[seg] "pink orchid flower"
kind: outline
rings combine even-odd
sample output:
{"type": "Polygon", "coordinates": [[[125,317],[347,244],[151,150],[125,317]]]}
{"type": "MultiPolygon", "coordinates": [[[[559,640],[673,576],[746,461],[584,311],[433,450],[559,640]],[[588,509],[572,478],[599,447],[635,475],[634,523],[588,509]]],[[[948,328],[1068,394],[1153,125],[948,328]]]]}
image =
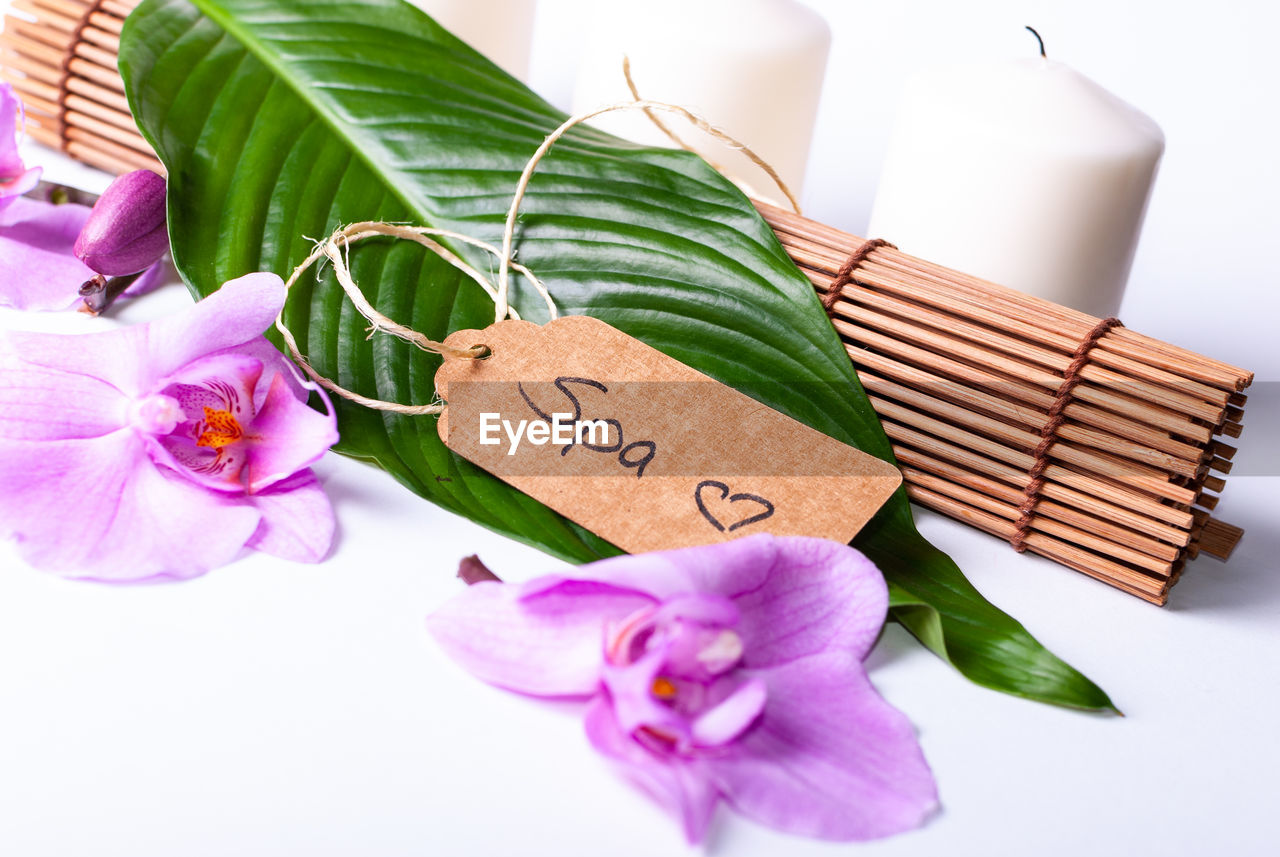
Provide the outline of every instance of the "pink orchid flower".
{"type": "Polygon", "coordinates": [[[430,629],[449,655],[483,680],[510,690],[543,697],[575,697],[589,700],[585,728],[592,745],[680,820],[691,843],[703,840],[718,800],[759,822],[784,831],[833,840],[867,840],[918,827],[937,804],[936,786],[907,718],[879,697],[861,664],[881,629],[887,611],[887,587],[876,567],[854,548],[820,539],[758,535],[721,544],[603,560],[562,575],[541,577],[524,584],[478,581],[428,619],[430,629]]]}
{"type": "Polygon", "coordinates": [[[0,535],[16,537],[20,553],[31,565],[72,577],[112,581],[193,577],[235,559],[245,547],[300,561],[318,561],[327,553],[334,530],[333,512],[310,466],[337,440],[334,415],[313,410],[292,366],[262,335],[282,307],[286,289],[274,274],[252,274],[233,281],[184,312],[160,321],[101,333],[73,336],[26,333],[0,334],[0,535]]]}

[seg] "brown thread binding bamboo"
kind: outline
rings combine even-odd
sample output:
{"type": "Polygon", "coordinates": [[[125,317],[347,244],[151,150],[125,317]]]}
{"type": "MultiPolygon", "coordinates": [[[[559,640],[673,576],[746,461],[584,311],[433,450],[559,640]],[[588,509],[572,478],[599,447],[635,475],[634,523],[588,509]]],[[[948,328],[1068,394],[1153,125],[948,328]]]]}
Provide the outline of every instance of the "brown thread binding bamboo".
{"type": "Polygon", "coordinates": [[[863,242],[846,260],[838,271],[835,278],[828,288],[826,295],[822,296],[821,302],[828,315],[831,314],[835,303],[842,293],[844,287],[853,281],[853,275],[858,266],[862,263],[871,252],[880,247],[889,247],[897,250],[896,246],[883,239],[875,238],[863,242]]]}
{"type": "Polygon", "coordinates": [[[1031,524],[1040,500],[1045,481],[1044,473],[1049,463],[1049,451],[1058,442],[1058,432],[1065,420],[1064,409],[1071,402],[1074,390],[1081,381],[1081,373],[1087,364],[1090,353],[1095,346],[1108,331],[1120,325],[1119,319],[1112,317],[1099,322],[1084,339],[1076,350],[1064,375],[1061,386],[1048,412],[1046,421],[1040,433],[1041,439],[1033,453],[1034,462],[1028,474],[1029,478],[1023,501],[1019,507],[1019,513],[1014,537],[1009,541],[1016,552],[1026,551],[1026,540],[1031,530],[1031,524]]]}
{"type": "MultiPolygon", "coordinates": [[[[1220,438],[1239,437],[1251,373],[1118,326],[1096,340],[1085,364],[1070,372],[1078,347],[1100,323],[1098,319],[908,256],[885,242],[865,240],[761,202],[760,211],[823,300],[900,461],[911,499],[1153,603],[1163,604],[1190,559],[1202,552],[1225,559],[1243,532],[1211,516],[1236,449],[1220,438]],[[1042,471],[1033,515],[1022,514],[1034,468],[1042,471]],[[1057,421],[1050,417],[1068,374],[1077,379],[1057,421]],[[1049,422],[1058,422],[1052,443],[1044,443],[1049,422]]],[[[40,141],[108,172],[163,168],[134,126],[115,65],[120,26],[139,0],[16,0],[0,37],[0,76],[12,83],[27,107],[27,132],[40,141]]]]}

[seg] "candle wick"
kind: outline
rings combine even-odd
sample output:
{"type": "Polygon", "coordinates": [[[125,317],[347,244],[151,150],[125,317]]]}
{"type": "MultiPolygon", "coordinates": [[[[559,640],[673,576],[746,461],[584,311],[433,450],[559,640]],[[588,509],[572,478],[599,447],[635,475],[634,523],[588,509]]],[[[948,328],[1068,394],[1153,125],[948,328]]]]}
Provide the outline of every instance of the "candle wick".
{"type": "Polygon", "coordinates": [[[1036,38],[1039,45],[1039,51],[1042,58],[1047,58],[1043,40],[1037,30],[1030,26],[1026,26],[1025,29],[1031,32],[1036,38]]]}

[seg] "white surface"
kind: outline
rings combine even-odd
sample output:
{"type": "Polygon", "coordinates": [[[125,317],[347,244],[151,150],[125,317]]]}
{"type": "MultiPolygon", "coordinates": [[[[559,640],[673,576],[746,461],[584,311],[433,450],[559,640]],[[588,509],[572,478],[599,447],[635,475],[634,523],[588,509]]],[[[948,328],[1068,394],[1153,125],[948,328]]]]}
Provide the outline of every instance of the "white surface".
{"type": "Polygon", "coordinates": [[[871,236],[889,236],[905,252],[1105,319],[1119,311],[1164,141],[1163,134],[1150,118],[1066,64],[1037,56],[1012,60],[953,64],[919,72],[908,82],[901,97],[868,228],[871,236]]]}
{"type": "MultiPolygon", "coordinates": [[[[335,456],[321,466],[342,530],[335,556],[319,567],[294,566],[255,556],[184,585],[117,588],[62,582],[26,568],[0,546],[0,854],[18,857],[397,857],[415,855],[654,855],[686,853],[677,827],[614,776],[587,746],[575,707],[533,702],[484,686],[445,661],[423,631],[422,616],[459,590],[451,574],[458,558],[474,551],[511,580],[550,570],[556,563],[421,502],[375,470],[335,456]]],[[[939,517],[921,514],[924,533],[952,554],[985,593],[1109,691],[1127,718],[1090,717],[1013,699],[971,686],[891,627],[871,658],[872,679],[915,723],[940,785],[944,810],[921,831],[867,846],[830,845],[776,835],[721,811],[709,850],[732,855],[1271,854],[1280,831],[1275,810],[1280,666],[1279,477],[1232,479],[1219,512],[1250,531],[1230,564],[1196,561],[1162,611],[939,517]]],[[[1278,24],[1271,6],[1219,2],[1209,15],[1175,11],[1166,4],[1075,3],[1029,11],[1027,3],[827,3],[836,41],[809,185],[810,213],[858,230],[865,222],[893,102],[904,73],[925,61],[1026,51],[1022,24],[1041,26],[1048,48],[1156,117],[1170,140],[1124,314],[1130,325],[1280,378],[1273,328],[1277,309],[1275,104],[1280,58],[1267,45],[1278,24]]],[[[569,1],[545,0],[533,76],[552,93],[571,77],[569,1]]],[[[1257,462],[1280,426],[1266,388],[1254,396],[1240,458],[1257,462]]],[[[102,327],[109,321],[0,313],[0,326],[102,327]]],[[[187,298],[174,287],[126,310],[125,322],[176,310],[187,298]]]]}
{"type": "MultiPolygon", "coordinates": [[[[644,3],[599,3],[594,7],[577,76],[571,112],[575,114],[632,100],[623,71],[624,56],[630,59],[632,77],[643,98],[687,107],[744,144],[773,166],[797,194],[803,183],[832,34],[822,17],[794,0],[650,0],[644,3]]],[[[659,118],[681,139],[733,177],[754,186],[774,199],[783,196],[750,160],[680,116],[663,113],[659,118]]],[[[671,145],[669,138],[638,110],[601,115],[591,123],[605,130],[653,145],[671,145]]]]}

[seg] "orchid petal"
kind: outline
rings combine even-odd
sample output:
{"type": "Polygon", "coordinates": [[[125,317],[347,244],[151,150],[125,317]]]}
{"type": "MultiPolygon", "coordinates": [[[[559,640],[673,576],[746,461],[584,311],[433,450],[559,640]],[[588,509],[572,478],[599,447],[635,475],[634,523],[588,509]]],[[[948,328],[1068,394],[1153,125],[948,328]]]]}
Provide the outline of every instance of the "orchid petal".
{"type": "Polygon", "coordinates": [[[0,267],[0,305],[27,310],[65,310],[80,300],[78,292],[80,286],[95,273],[72,255],[71,248],[90,211],[87,207],[70,203],[58,205],[22,197],[10,199],[7,207],[0,211],[0,258],[5,262],[0,267]]]}
{"type": "Polygon", "coordinates": [[[697,593],[732,597],[754,590],[764,583],[777,558],[778,540],[767,533],[716,544],[666,551],[612,557],[583,566],[571,573],[576,576],[589,577],[651,594],[656,598],[665,600],[676,596],[697,593]]]}
{"type": "Polygon", "coordinates": [[[331,546],[336,525],[333,509],[317,477],[308,469],[294,474],[261,493],[248,495],[246,499],[262,514],[258,528],[246,546],[292,561],[316,563],[324,559],[331,546]]]}
{"type": "Polygon", "coordinates": [[[134,581],[159,577],[188,578],[233,560],[258,526],[260,513],[234,499],[204,490],[169,471],[158,469],[144,453],[140,439],[129,429],[100,438],[37,443],[0,439],[0,483],[7,489],[0,493],[0,526],[6,534],[18,537],[19,551],[30,564],[72,577],[112,581],[134,581]]]}
{"type": "Polygon", "coordinates": [[[319,460],[338,439],[333,416],[316,411],[296,398],[283,374],[278,374],[272,379],[267,397],[252,423],[252,438],[249,442],[246,488],[251,493],[259,492],[319,460]]]}
{"type": "Polygon", "coordinates": [[[702,761],[660,757],[647,750],[622,730],[606,697],[597,697],[591,701],[585,716],[586,732],[591,743],[599,752],[615,762],[620,773],[680,820],[687,840],[691,843],[701,842],[706,837],[719,795],[702,761]]]}
{"type": "Polygon", "coordinates": [[[129,400],[114,387],[99,379],[86,375],[59,371],[27,363],[4,335],[0,335],[0,438],[15,440],[56,440],[99,437],[118,430],[127,423],[129,400]]]}
{"type": "Polygon", "coordinates": [[[534,580],[527,597],[520,586],[489,582],[475,583],[428,617],[428,628],[451,657],[482,680],[514,691],[539,696],[586,696],[598,690],[601,676],[601,654],[606,623],[621,620],[637,610],[652,605],[653,600],[644,594],[604,583],[553,578],[551,583],[534,580]]]}
{"type": "Polygon", "coordinates": [[[186,311],[150,324],[148,332],[148,354],[144,363],[152,370],[150,380],[157,380],[208,354],[256,340],[271,326],[283,306],[285,295],[283,281],[274,273],[253,273],[230,281],[186,311]]]}
{"type": "MultiPolygon", "coordinates": [[[[264,374],[268,377],[274,374],[279,374],[285,378],[293,395],[302,402],[308,401],[311,392],[318,389],[323,396],[323,388],[313,385],[309,381],[304,384],[301,374],[295,365],[263,336],[235,346],[235,352],[240,355],[257,359],[263,364],[264,374]]],[[[259,385],[255,391],[254,406],[256,411],[261,410],[265,402],[270,385],[259,385]]]]}
{"type": "Polygon", "coordinates": [[[284,298],[283,282],[273,274],[252,274],[229,282],[220,289],[182,312],[155,322],[99,333],[52,337],[46,334],[11,334],[12,342],[27,362],[70,372],[90,371],[133,398],[152,392],[157,383],[192,362],[211,353],[259,340],[278,312],[284,298]]]}
{"type": "Polygon", "coordinates": [[[907,718],[877,695],[857,658],[843,651],[807,657],[760,673],[769,690],[761,720],[727,752],[706,762],[722,794],[740,813],[777,829],[826,839],[848,841],[878,838],[918,827],[937,805],[936,785],[907,718]]]}
{"type": "Polygon", "coordinates": [[[153,291],[165,283],[166,265],[161,261],[148,268],[131,284],[125,290],[121,295],[122,298],[134,298],[153,291]]]}
{"type": "MultiPolygon", "coordinates": [[[[4,171],[4,164],[0,162],[0,210],[6,208],[16,199],[29,192],[38,186],[43,171],[39,166],[28,169],[22,169],[9,177],[5,177],[4,171]]],[[[21,168],[20,161],[17,166],[21,168]]]]}
{"type": "Polygon", "coordinates": [[[844,651],[861,660],[870,651],[885,621],[889,597],[884,578],[872,562],[853,548],[828,540],[786,536],[777,540],[778,556],[763,585],[733,598],[742,615],[737,628],[743,639],[746,667],[763,668],[828,650],[844,651]]]}
{"type": "Polygon", "coordinates": [[[150,391],[140,384],[139,356],[145,347],[146,324],[97,333],[67,335],[53,335],[41,333],[12,332],[7,335],[10,345],[21,357],[25,363],[68,374],[91,375],[114,387],[126,396],[139,398],[150,391]]]}

